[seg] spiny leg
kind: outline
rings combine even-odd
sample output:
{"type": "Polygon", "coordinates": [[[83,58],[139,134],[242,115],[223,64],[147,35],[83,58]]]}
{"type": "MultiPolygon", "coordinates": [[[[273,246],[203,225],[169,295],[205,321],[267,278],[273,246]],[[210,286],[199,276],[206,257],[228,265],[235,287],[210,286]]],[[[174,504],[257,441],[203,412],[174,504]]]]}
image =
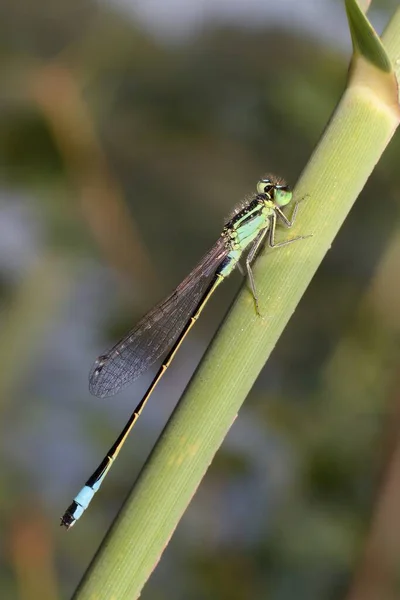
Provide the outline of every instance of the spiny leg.
{"type": "Polygon", "coordinates": [[[302,199],[295,203],[290,220],[278,206],[275,207],[276,212],[283,223],[287,228],[291,228],[295,222],[297,216],[299,205],[302,200],[302,199]]]}
{"type": "Polygon", "coordinates": [[[262,316],[261,315],[259,308],[258,300],[254,278],[252,270],[251,265],[255,258],[260,247],[263,242],[268,230],[266,227],[258,236],[251,247],[250,251],[247,256],[246,261],[246,267],[248,279],[253,297],[255,302],[256,312],[258,316],[262,316]]]}
{"type": "Polygon", "coordinates": [[[256,312],[259,316],[260,315],[255,287],[254,277],[252,272],[250,266],[246,260],[247,279],[246,277],[246,273],[241,263],[239,261],[237,264],[238,269],[243,278],[246,278],[246,283],[250,286],[250,290],[252,294],[253,298],[255,302],[256,312]]]}
{"type": "MultiPolygon", "coordinates": [[[[252,273],[251,265],[255,259],[260,248],[267,234],[268,236],[268,244],[270,248],[276,248],[284,246],[298,240],[310,237],[309,235],[305,236],[298,236],[294,238],[277,243],[275,241],[276,214],[274,213],[270,218],[270,222],[269,226],[263,230],[255,240],[246,259],[246,267],[250,288],[254,299],[257,315],[261,317],[261,313],[259,307],[258,299],[253,272],[252,273]]],[[[299,203],[297,203],[292,215],[291,220],[288,220],[284,214],[282,213],[286,220],[285,223],[289,228],[293,225],[297,212],[297,207],[299,203]]],[[[243,276],[244,275],[242,267],[239,262],[239,269],[243,276]]]]}
{"type": "Polygon", "coordinates": [[[295,222],[299,206],[300,203],[304,201],[308,194],[307,195],[301,198],[295,202],[292,213],[290,220],[277,205],[275,209],[284,225],[288,228],[291,228],[295,222]]]}
{"type": "Polygon", "coordinates": [[[296,204],[294,209],[290,220],[286,217],[279,207],[275,207],[275,212],[270,218],[270,223],[268,244],[270,248],[278,248],[292,243],[296,241],[312,237],[312,234],[304,236],[297,236],[288,240],[276,243],[275,240],[275,231],[276,227],[277,215],[281,218],[286,227],[290,228],[294,224],[300,200],[296,204]]]}
{"type": "MultiPolygon", "coordinates": [[[[277,214],[287,228],[291,228],[295,222],[299,205],[305,198],[305,196],[296,202],[290,220],[287,217],[279,207],[275,207],[275,211],[271,216],[269,226],[263,230],[255,240],[246,259],[246,269],[251,290],[255,303],[256,311],[259,316],[261,316],[259,308],[258,300],[253,273],[251,267],[251,265],[255,258],[266,235],[268,234],[268,244],[271,249],[284,246],[296,241],[310,237],[312,237],[312,234],[304,236],[297,236],[291,239],[276,243],[275,240],[275,233],[277,218],[277,214]]],[[[245,274],[242,265],[238,262],[238,266],[240,273],[244,276],[245,274]]]]}

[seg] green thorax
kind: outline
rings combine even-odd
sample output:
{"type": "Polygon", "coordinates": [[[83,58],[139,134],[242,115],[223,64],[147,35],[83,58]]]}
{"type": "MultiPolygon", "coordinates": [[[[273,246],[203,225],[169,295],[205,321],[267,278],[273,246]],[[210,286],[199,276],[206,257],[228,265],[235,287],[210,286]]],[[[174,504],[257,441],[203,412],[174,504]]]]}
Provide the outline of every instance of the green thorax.
{"type": "Polygon", "coordinates": [[[227,245],[230,249],[225,267],[222,274],[226,276],[233,270],[244,252],[255,240],[260,232],[268,228],[270,223],[270,218],[276,208],[274,202],[265,195],[259,195],[252,200],[237,213],[232,218],[225,226],[222,233],[227,245]]]}

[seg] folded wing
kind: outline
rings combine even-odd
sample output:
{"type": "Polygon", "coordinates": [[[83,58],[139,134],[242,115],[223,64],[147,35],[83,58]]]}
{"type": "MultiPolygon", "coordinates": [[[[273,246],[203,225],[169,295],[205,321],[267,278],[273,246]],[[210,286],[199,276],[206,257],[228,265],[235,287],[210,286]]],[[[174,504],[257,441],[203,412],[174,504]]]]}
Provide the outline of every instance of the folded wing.
{"type": "Polygon", "coordinates": [[[173,345],[178,338],[190,316],[194,312],[208,285],[211,277],[228,253],[225,241],[221,237],[193,270],[171,294],[144,316],[134,328],[105,354],[98,357],[89,374],[89,388],[91,393],[99,397],[107,397],[115,394],[142,374],[173,345]]]}

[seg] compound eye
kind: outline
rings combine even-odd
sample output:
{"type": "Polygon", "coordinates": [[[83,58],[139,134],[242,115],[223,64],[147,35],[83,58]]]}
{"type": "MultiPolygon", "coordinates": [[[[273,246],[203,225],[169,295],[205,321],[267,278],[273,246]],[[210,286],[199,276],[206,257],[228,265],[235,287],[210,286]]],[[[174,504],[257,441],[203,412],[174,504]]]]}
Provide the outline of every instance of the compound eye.
{"type": "Polygon", "coordinates": [[[286,206],[292,199],[293,192],[288,185],[284,185],[282,186],[275,186],[273,197],[275,203],[280,207],[286,206]]]}
{"type": "Polygon", "coordinates": [[[268,178],[264,178],[257,183],[257,193],[260,194],[267,194],[270,190],[272,186],[271,182],[268,178]]]}
{"type": "Polygon", "coordinates": [[[284,193],[291,191],[289,186],[287,185],[276,185],[276,190],[278,190],[284,193]]]}

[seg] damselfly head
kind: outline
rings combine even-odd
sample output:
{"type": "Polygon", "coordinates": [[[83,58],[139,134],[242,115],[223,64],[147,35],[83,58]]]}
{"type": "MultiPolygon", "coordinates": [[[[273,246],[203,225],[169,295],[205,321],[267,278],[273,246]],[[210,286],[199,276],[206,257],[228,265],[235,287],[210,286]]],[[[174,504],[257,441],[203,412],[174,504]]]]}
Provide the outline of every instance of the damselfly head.
{"type": "Polygon", "coordinates": [[[258,194],[264,194],[268,196],[277,206],[281,207],[286,205],[291,202],[292,196],[292,192],[290,188],[283,179],[280,178],[273,175],[269,175],[261,179],[257,184],[257,190],[258,194]]]}

